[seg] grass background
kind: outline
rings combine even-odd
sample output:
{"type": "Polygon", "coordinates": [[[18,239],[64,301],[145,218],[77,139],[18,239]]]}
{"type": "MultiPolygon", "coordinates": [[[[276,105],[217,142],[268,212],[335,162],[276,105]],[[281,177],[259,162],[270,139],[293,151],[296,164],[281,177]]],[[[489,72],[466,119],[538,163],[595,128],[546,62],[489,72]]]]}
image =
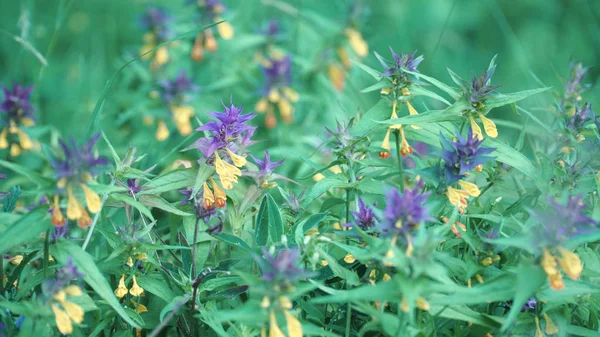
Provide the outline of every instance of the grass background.
{"type": "MultiPolygon", "coordinates": [[[[493,82],[502,85],[501,92],[510,92],[543,86],[561,86],[561,76],[568,75],[568,59],[580,60],[586,65],[596,65],[600,57],[600,1],[573,0],[555,1],[542,0],[510,1],[423,0],[417,1],[379,0],[362,2],[369,9],[362,19],[360,28],[372,51],[388,56],[388,45],[400,52],[418,51],[426,56],[420,68],[422,72],[452,83],[444,68],[450,68],[465,78],[482,73],[492,56],[498,53],[498,67],[493,82]]],[[[34,99],[40,124],[48,124],[65,136],[82,137],[105,84],[126,61],[137,55],[142,39],[139,17],[150,3],[165,6],[175,17],[175,30],[180,34],[199,26],[185,0],[161,1],[121,1],[117,0],[87,1],[3,0],[0,7],[0,82],[6,85],[16,82],[35,85],[34,99]],[[14,36],[22,36],[45,57],[48,66],[43,66],[31,51],[15,40],[14,36]]],[[[319,1],[289,0],[285,3],[271,0],[225,0],[230,12],[226,16],[235,27],[236,37],[230,41],[220,41],[220,49],[201,64],[193,64],[186,56],[194,37],[182,39],[180,57],[166,72],[172,76],[181,68],[191,71],[196,82],[205,88],[225,78],[230,82],[217,90],[209,90],[195,103],[200,120],[206,120],[205,112],[218,108],[219,104],[233,96],[235,102],[252,108],[257,100],[255,92],[261,81],[260,73],[252,60],[255,50],[251,37],[270,19],[277,18],[282,22],[285,34],[280,46],[293,53],[295,60],[295,81],[301,90],[308,86],[304,80],[312,62],[319,59],[320,48],[336,31],[315,28],[313,19],[329,20],[343,30],[351,1],[341,0],[319,1]],[[299,11],[291,15],[280,9],[282,3],[299,11]]],[[[297,127],[313,135],[320,134],[322,129],[315,130],[314,124],[332,126],[336,118],[346,118],[369,108],[378,98],[378,93],[360,94],[356,91],[372,84],[372,79],[354,67],[345,93],[338,93],[329,88],[319,87],[312,94],[325,97],[327,107],[316,106],[310,95],[297,106],[297,127]]],[[[124,85],[137,74],[134,66],[125,70],[108,96],[100,122],[111,138],[121,136],[117,144],[126,144],[131,134],[115,128],[114,121],[122,112],[146,99],[147,93],[136,92],[136,86],[124,85]]],[[[280,127],[267,136],[271,144],[285,143],[288,128],[280,127]]],[[[530,105],[544,107],[552,104],[552,96],[546,93],[529,100],[530,105]]],[[[519,120],[509,108],[495,110],[492,117],[519,120]]],[[[363,62],[375,68],[381,68],[371,53],[363,62]]],[[[599,70],[593,67],[587,81],[598,82],[599,70]]],[[[597,89],[586,96],[595,102],[597,89]]],[[[154,131],[150,130],[142,139],[147,139],[154,131]]]]}

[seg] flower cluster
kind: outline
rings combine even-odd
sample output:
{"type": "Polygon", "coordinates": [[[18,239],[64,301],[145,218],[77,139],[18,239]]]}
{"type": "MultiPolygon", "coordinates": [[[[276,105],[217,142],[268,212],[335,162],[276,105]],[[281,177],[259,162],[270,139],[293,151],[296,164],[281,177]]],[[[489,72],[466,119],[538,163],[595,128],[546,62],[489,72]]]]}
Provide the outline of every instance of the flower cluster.
{"type": "Polygon", "coordinates": [[[417,228],[425,222],[433,220],[425,204],[430,193],[428,192],[422,193],[423,183],[421,180],[414,189],[405,188],[402,194],[396,189],[389,190],[386,194],[386,205],[383,218],[379,225],[378,229],[383,235],[390,236],[407,235],[417,228]]]}
{"type": "Polygon", "coordinates": [[[254,177],[258,184],[261,188],[266,189],[271,188],[277,186],[277,183],[269,181],[272,179],[274,169],[282,164],[285,160],[281,160],[276,162],[271,162],[269,151],[265,151],[263,160],[261,160],[252,156],[251,157],[258,167],[260,171],[247,174],[254,177]]]}
{"type": "Polygon", "coordinates": [[[412,82],[414,82],[413,76],[407,73],[406,71],[413,72],[418,72],[418,67],[424,59],[424,55],[416,56],[418,52],[397,54],[390,46],[390,49],[393,59],[392,63],[378,56],[379,61],[387,69],[380,75],[383,77],[388,77],[395,85],[401,84],[401,88],[412,82]]]}
{"type": "MultiPolygon", "coordinates": [[[[354,217],[354,221],[345,224],[346,227],[358,226],[361,230],[365,231],[375,227],[379,219],[374,213],[373,209],[365,204],[363,199],[359,197],[358,202],[358,211],[351,211],[351,213],[354,217]]],[[[375,207],[377,203],[373,203],[373,207],[375,207]]]]}
{"type": "Polygon", "coordinates": [[[535,241],[537,245],[542,251],[542,257],[541,264],[547,274],[551,288],[559,290],[565,287],[562,278],[561,270],[570,278],[575,280],[578,279],[583,267],[579,258],[576,254],[564,248],[566,240],[578,236],[593,233],[596,229],[599,223],[584,214],[585,206],[581,196],[574,197],[569,195],[566,205],[562,205],[552,198],[548,197],[547,201],[553,210],[552,212],[545,212],[533,211],[532,213],[538,221],[542,224],[541,231],[535,233],[535,241]]]}
{"type": "MultiPolygon", "coordinates": [[[[185,71],[181,71],[176,78],[169,80],[163,80],[159,81],[159,95],[163,102],[169,109],[170,113],[170,117],[173,121],[179,133],[183,136],[189,135],[192,131],[191,120],[195,113],[194,108],[186,104],[190,100],[190,95],[196,92],[200,89],[187,75],[185,71]]],[[[168,138],[170,133],[168,127],[163,119],[159,119],[155,136],[157,140],[162,141],[168,138]]],[[[153,118],[146,118],[145,121],[148,124],[153,122],[153,118]]]]}
{"type": "MultiPolygon", "coordinates": [[[[201,17],[201,22],[206,25],[223,21],[222,15],[227,11],[227,9],[221,0],[191,0],[190,3],[196,3],[201,17]]],[[[195,61],[201,62],[204,58],[204,51],[213,52],[219,48],[213,32],[213,28],[209,28],[197,34],[191,53],[191,58],[195,61]]],[[[230,23],[225,21],[220,23],[216,26],[218,33],[223,40],[230,40],[234,35],[234,30],[230,23]]]]}
{"type": "Polygon", "coordinates": [[[71,334],[73,331],[73,322],[77,324],[82,324],[84,317],[84,311],[82,307],[75,303],[70,301],[68,297],[75,297],[84,295],[81,289],[78,285],[68,285],[74,280],[84,277],[73,264],[70,258],[66,265],[58,270],[55,279],[51,279],[45,280],[42,284],[42,289],[45,295],[49,298],[48,302],[54,314],[57,327],[62,334],[71,334]]]}
{"type": "Polygon", "coordinates": [[[23,150],[27,150],[32,149],[35,145],[28,134],[21,128],[25,127],[29,127],[34,125],[33,113],[34,109],[30,102],[30,97],[33,87],[24,87],[18,84],[13,86],[12,91],[5,87],[3,88],[4,98],[0,106],[0,149],[10,149],[10,155],[13,157],[19,156],[23,150]]]}
{"type": "Polygon", "coordinates": [[[581,133],[587,125],[592,125],[598,128],[598,120],[592,109],[592,105],[586,102],[581,109],[576,104],[573,116],[566,116],[566,128],[571,131],[575,135],[578,142],[582,142],[585,138],[581,133]]]}
{"type": "Polygon", "coordinates": [[[244,167],[247,161],[243,154],[244,148],[254,143],[250,140],[256,129],[256,128],[245,123],[256,116],[253,113],[247,114],[242,114],[242,107],[236,107],[231,102],[229,107],[224,105],[225,112],[211,112],[210,115],[216,119],[196,129],[198,131],[206,131],[210,133],[209,137],[198,139],[190,148],[198,149],[204,156],[204,161],[214,167],[221,183],[221,188],[212,178],[208,180],[212,186],[212,190],[206,181],[203,186],[203,200],[204,208],[209,209],[215,204],[219,207],[225,207],[226,195],[223,189],[228,190],[233,189],[233,183],[238,182],[238,177],[242,175],[240,168],[244,167]]]}
{"type": "Polygon", "coordinates": [[[132,277],[132,284],[131,288],[128,289],[126,285],[125,279],[125,275],[123,274],[120,279],[119,282],[118,286],[115,290],[114,293],[116,297],[121,298],[122,298],[129,293],[131,296],[140,297],[144,293],[144,289],[137,284],[136,276],[134,274],[132,277]]]}
{"type": "Polygon", "coordinates": [[[60,203],[60,196],[66,193],[67,199],[67,204],[66,211],[68,220],[77,220],[78,227],[85,228],[91,224],[92,220],[88,212],[97,213],[101,208],[101,200],[98,194],[89,187],[90,183],[94,181],[94,177],[101,172],[103,166],[108,165],[108,160],[93,153],[93,148],[100,135],[98,134],[90,139],[88,142],[79,147],[72,137],[67,144],[62,139],[60,143],[63,153],[63,158],[54,157],[49,160],[55,171],[57,181],[58,193],[54,195],[52,215],[52,225],[59,227],[65,226],[67,222],[62,213],[60,203]],[[77,199],[78,191],[76,190],[80,190],[84,196],[88,211],[77,199]]]}
{"type": "Polygon", "coordinates": [[[440,156],[444,161],[441,175],[447,188],[446,194],[452,205],[458,205],[459,210],[463,213],[467,206],[467,199],[471,196],[475,197],[479,196],[480,192],[477,185],[463,180],[471,170],[482,171],[482,164],[494,158],[486,155],[494,151],[494,149],[480,147],[483,141],[479,139],[473,134],[473,130],[469,129],[467,139],[463,138],[459,132],[456,133],[456,141],[451,141],[441,135],[442,152],[440,156]],[[462,190],[449,186],[457,182],[462,190]]]}
{"type": "Polygon", "coordinates": [[[584,77],[589,71],[590,67],[584,67],[581,62],[573,62],[571,61],[569,65],[570,67],[570,75],[569,80],[565,83],[563,96],[560,105],[561,111],[571,116],[575,113],[575,108],[578,102],[582,101],[581,93],[590,86],[582,83],[584,77]]]}
{"type": "MultiPolygon", "coordinates": [[[[143,36],[144,44],[140,51],[140,55],[143,55],[159,45],[174,37],[174,32],[170,27],[173,18],[167,13],[165,9],[157,7],[149,7],[146,14],[141,19],[141,28],[147,31],[143,36]]],[[[153,69],[157,69],[165,64],[169,61],[169,52],[167,46],[163,46],[158,49],[154,55],[152,65],[153,69]]],[[[152,54],[147,54],[142,57],[145,59],[152,57],[152,54]]]]}
{"type": "Polygon", "coordinates": [[[268,128],[272,128],[276,126],[277,122],[274,111],[276,107],[285,123],[292,123],[294,108],[291,104],[299,100],[299,93],[290,87],[292,78],[291,71],[291,57],[278,54],[274,54],[271,58],[263,60],[263,72],[265,79],[265,84],[261,93],[262,97],[258,102],[255,107],[256,112],[262,113],[266,113],[265,124],[268,128]]]}

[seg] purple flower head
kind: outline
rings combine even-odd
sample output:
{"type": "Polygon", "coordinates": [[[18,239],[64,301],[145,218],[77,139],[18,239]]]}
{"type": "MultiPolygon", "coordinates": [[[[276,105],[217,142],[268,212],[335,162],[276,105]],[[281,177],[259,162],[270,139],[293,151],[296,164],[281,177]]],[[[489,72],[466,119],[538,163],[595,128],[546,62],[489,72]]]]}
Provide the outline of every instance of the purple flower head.
{"type": "Polygon", "coordinates": [[[172,20],[172,18],[167,12],[164,8],[150,6],[148,9],[146,14],[142,16],[140,20],[140,24],[141,28],[149,31],[153,32],[160,42],[165,41],[173,37],[173,31],[169,27],[169,25],[172,20]]]}
{"type": "Polygon", "coordinates": [[[548,197],[547,200],[550,210],[544,211],[531,211],[532,215],[541,223],[540,232],[534,233],[536,241],[540,247],[553,246],[560,246],[567,240],[574,237],[591,233],[597,230],[598,222],[582,213],[586,207],[582,200],[582,195],[577,196],[569,196],[566,205],[559,204],[553,197],[548,197]]]}
{"type": "Polygon", "coordinates": [[[54,231],[51,235],[52,242],[55,243],[60,238],[66,238],[68,234],[69,230],[68,226],[66,224],[68,221],[69,220],[65,219],[65,225],[64,225],[60,227],[54,227],[54,231]]]}
{"type": "Polygon", "coordinates": [[[428,210],[425,205],[430,192],[422,193],[420,191],[423,186],[423,182],[421,180],[418,185],[412,190],[405,188],[401,195],[397,189],[389,190],[386,194],[386,207],[384,213],[384,218],[379,227],[380,231],[385,235],[406,233],[417,227],[422,223],[433,219],[430,215],[428,210]]]}
{"type": "Polygon", "coordinates": [[[522,306],[521,311],[522,312],[524,312],[530,310],[535,310],[537,305],[537,302],[535,298],[532,297],[527,300],[527,302],[522,306]]]}
{"type": "MultiPolygon", "coordinates": [[[[354,221],[346,224],[343,226],[350,227],[356,225],[363,230],[367,230],[371,228],[375,227],[377,221],[380,219],[374,214],[373,209],[365,204],[362,198],[358,198],[358,207],[359,205],[358,211],[353,211],[351,212],[354,217],[354,221]]],[[[373,203],[373,207],[375,207],[377,203],[373,203]]]]}
{"type": "Polygon", "coordinates": [[[6,177],[6,175],[0,173],[0,179],[5,179],[6,177]]]}
{"type": "Polygon", "coordinates": [[[408,75],[405,71],[418,72],[417,68],[424,59],[423,55],[416,56],[416,51],[412,53],[406,54],[397,54],[390,46],[390,50],[392,54],[394,61],[390,63],[383,59],[379,57],[378,58],[380,62],[387,69],[380,75],[383,77],[389,77],[391,76],[403,79],[403,81],[407,81],[408,75]]]}
{"type": "Polygon", "coordinates": [[[211,12],[215,14],[220,14],[228,10],[221,0],[206,0],[204,4],[204,7],[211,12]]]}
{"type": "Polygon", "coordinates": [[[574,115],[568,119],[566,124],[567,128],[568,128],[574,132],[580,132],[585,126],[588,122],[592,121],[596,121],[596,117],[592,109],[592,105],[586,102],[580,110],[577,104],[574,115]]]}
{"type": "Polygon", "coordinates": [[[34,109],[30,102],[30,97],[33,86],[24,87],[16,83],[11,90],[6,87],[3,87],[4,99],[0,106],[0,112],[6,113],[3,122],[7,127],[11,119],[17,122],[22,118],[28,118],[33,119],[32,113],[34,109]]]}
{"type": "Polygon", "coordinates": [[[4,337],[3,331],[4,333],[6,330],[6,326],[1,322],[0,323],[0,337],[4,337]]]}
{"type": "Polygon", "coordinates": [[[72,264],[72,259],[69,257],[66,265],[61,268],[57,270],[56,277],[55,279],[48,279],[43,281],[42,286],[43,292],[46,296],[51,297],[57,292],[61,290],[67,286],[73,280],[82,278],[85,276],[79,272],[76,266],[72,264]]]}
{"type": "Polygon", "coordinates": [[[569,65],[570,67],[570,77],[569,81],[565,85],[565,100],[573,99],[577,99],[580,94],[581,90],[586,88],[587,86],[583,85],[582,81],[584,77],[588,72],[590,68],[588,67],[584,67],[580,61],[576,63],[571,61],[569,65]]]}
{"type": "Polygon", "coordinates": [[[212,112],[208,114],[217,119],[209,122],[196,129],[198,131],[208,131],[211,135],[207,138],[201,138],[192,145],[192,148],[197,148],[207,159],[211,157],[215,151],[226,148],[234,150],[239,146],[247,145],[251,142],[248,135],[252,135],[256,128],[246,124],[250,120],[255,117],[255,113],[242,114],[242,107],[236,107],[231,102],[229,107],[224,105],[224,112],[212,112]]]}
{"type": "Polygon", "coordinates": [[[449,185],[461,179],[465,174],[479,165],[493,159],[493,157],[485,156],[495,150],[492,148],[484,148],[480,147],[483,141],[474,136],[470,127],[467,139],[463,138],[458,130],[456,132],[457,141],[451,141],[447,139],[441,134],[442,151],[440,157],[445,161],[443,169],[443,173],[446,179],[446,184],[449,185]]]}
{"type": "Polygon", "coordinates": [[[131,193],[135,194],[139,193],[142,189],[139,185],[139,181],[135,179],[127,179],[127,187],[131,193]]]}
{"type": "Polygon", "coordinates": [[[259,168],[259,174],[258,172],[259,177],[266,178],[267,178],[272,174],[274,169],[279,166],[285,161],[281,160],[276,162],[272,162],[270,159],[270,155],[268,150],[266,150],[264,155],[264,159],[262,160],[258,159],[255,157],[251,155],[252,158],[259,168]]]}
{"type": "Polygon", "coordinates": [[[264,90],[263,95],[265,96],[274,88],[279,88],[289,86],[291,82],[291,56],[288,55],[282,58],[273,58],[269,59],[267,63],[263,68],[263,73],[266,81],[264,90]]]}
{"type": "Polygon", "coordinates": [[[266,281],[281,282],[294,282],[309,275],[309,273],[303,269],[297,266],[300,251],[296,248],[281,249],[274,255],[270,254],[267,250],[263,248],[263,255],[264,259],[256,259],[262,271],[262,279],[266,281]]]}
{"type": "Polygon", "coordinates": [[[302,199],[304,194],[304,191],[298,195],[294,192],[290,192],[287,200],[282,204],[287,207],[292,215],[295,215],[299,213],[303,208],[301,202],[302,199]]]}
{"type": "Polygon", "coordinates": [[[179,190],[179,192],[184,198],[179,205],[186,205],[193,201],[193,206],[195,214],[198,219],[202,219],[203,223],[208,223],[212,217],[216,216],[217,212],[216,208],[212,207],[209,209],[205,209],[202,202],[203,198],[203,191],[202,188],[194,198],[192,198],[193,188],[187,188],[187,189],[179,190]]]}
{"type": "Polygon", "coordinates": [[[58,179],[64,178],[75,179],[80,182],[85,182],[87,174],[94,176],[101,172],[102,167],[109,164],[108,160],[104,157],[100,156],[96,156],[93,152],[93,147],[99,138],[100,134],[98,134],[80,147],[76,144],[75,140],[71,137],[68,143],[60,139],[60,144],[64,154],[63,159],[54,157],[50,159],[51,164],[55,170],[58,179]]]}
{"type": "Polygon", "coordinates": [[[160,94],[162,98],[166,103],[170,103],[174,101],[178,101],[185,102],[187,99],[187,95],[188,95],[201,89],[198,86],[194,84],[192,80],[189,78],[183,69],[174,80],[163,80],[159,81],[160,90],[160,94]]]}
{"type": "Polygon", "coordinates": [[[500,86],[500,85],[493,86],[489,85],[496,68],[495,63],[491,67],[486,70],[483,74],[478,77],[473,76],[470,86],[465,94],[469,100],[471,104],[483,103],[487,99],[487,95],[500,86]]]}
{"type": "Polygon", "coordinates": [[[277,36],[280,32],[281,28],[278,20],[274,19],[269,21],[264,29],[262,29],[261,34],[265,35],[267,37],[272,38],[277,36]]]}

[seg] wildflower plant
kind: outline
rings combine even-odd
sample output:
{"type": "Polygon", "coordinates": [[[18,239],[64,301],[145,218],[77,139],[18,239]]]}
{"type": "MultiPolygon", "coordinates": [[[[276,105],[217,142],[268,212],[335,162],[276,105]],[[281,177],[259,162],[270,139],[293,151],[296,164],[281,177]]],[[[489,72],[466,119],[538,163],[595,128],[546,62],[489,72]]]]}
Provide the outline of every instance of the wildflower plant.
{"type": "MultiPolygon", "coordinates": [[[[0,107],[0,336],[292,336],[598,336],[599,242],[600,123],[596,115],[595,76],[588,32],[568,29],[527,34],[545,15],[519,28],[520,52],[507,54],[500,35],[489,36],[487,27],[472,30],[480,9],[490,5],[469,6],[469,20],[455,20],[466,8],[458,2],[446,19],[422,4],[398,4],[393,10],[376,1],[328,2],[194,0],[123,6],[108,0],[101,11],[88,2],[47,4],[33,16],[29,4],[6,3],[6,43],[0,47],[7,69],[3,83],[34,83],[3,88],[0,107]],[[482,44],[499,53],[484,71],[464,79],[456,74],[471,74],[487,56],[471,47],[482,44]],[[129,55],[141,37],[128,35],[133,17],[140,17],[145,37],[140,56],[129,55]],[[547,43],[560,41],[561,51],[531,54],[531,35],[547,43]],[[439,37],[420,30],[437,24],[445,29],[439,37]],[[99,93],[106,68],[118,70],[99,93]],[[578,59],[568,60],[572,41],[578,42],[578,59]],[[92,40],[93,58],[79,42],[92,40]],[[56,23],[49,33],[45,21],[56,23]],[[457,70],[439,73],[446,65],[457,70]]],[[[591,1],[583,11],[570,11],[579,5],[556,2],[539,7],[566,13],[559,26],[576,27],[570,18],[597,8],[591,1]]],[[[504,2],[490,9],[504,34],[504,2]]],[[[510,26],[514,28],[526,6],[511,13],[510,26]]]]}

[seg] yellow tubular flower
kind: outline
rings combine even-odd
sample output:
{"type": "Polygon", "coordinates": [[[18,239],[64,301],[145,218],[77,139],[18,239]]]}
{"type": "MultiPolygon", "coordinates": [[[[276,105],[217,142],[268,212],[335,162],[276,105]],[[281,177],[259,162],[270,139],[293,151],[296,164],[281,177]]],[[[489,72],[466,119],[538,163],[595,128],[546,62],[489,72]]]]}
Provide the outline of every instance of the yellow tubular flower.
{"type": "Polygon", "coordinates": [[[280,99],[278,103],[277,104],[279,111],[284,122],[288,124],[292,122],[292,116],[294,109],[293,107],[287,99],[280,99]]]}
{"type": "Polygon", "coordinates": [[[9,144],[8,146],[7,131],[7,130],[5,127],[0,133],[0,149],[4,149],[8,148],[9,144]]]}
{"type": "Polygon", "coordinates": [[[284,310],[284,315],[287,323],[288,335],[290,337],[302,337],[302,326],[298,319],[291,314],[290,314],[288,310],[284,310]]]}
{"type": "Polygon", "coordinates": [[[211,177],[212,186],[214,190],[215,202],[215,203],[218,208],[222,208],[226,206],[226,194],[216,183],[211,177]]]}
{"type": "Polygon", "coordinates": [[[77,224],[79,227],[84,229],[90,226],[92,222],[92,220],[88,213],[85,209],[81,204],[79,204],[81,216],[77,219],[77,224]]]}
{"type": "Polygon", "coordinates": [[[555,324],[551,319],[545,312],[543,315],[543,317],[546,321],[545,328],[545,332],[548,334],[557,334],[559,331],[558,327],[555,324]]]}
{"type": "Polygon", "coordinates": [[[158,126],[156,131],[155,138],[159,141],[163,141],[168,138],[169,134],[169,131],[164,121],[160,120],[158,123],[158,126]]]}
{"type": "Polygon", "coordinates": [[[574,280],[578,280],[583,269],[581,261],[578,255],[565,249],[561,247],[557,247],[562,257],[559,260],[560,267],[565,273],[568,277],[574,280]]]}
{"type": "Polygon", "coordinates": [[[133,277],[133,284],[129,291],[129,293],[133,296],[134,296],[138,297],[142,295],[144,291],[144,289],[139,286],[136,281],[136,277],[134,275],[133,277]]]}
{"type": "Polygon", "coordinates": [[[216,172],[219,176],[222,185],[224,189],[228,190],[233,188],[233,183],[238,181],[238,177],[243,173],[237,167],[222,160],[217,152],[215,152],[215,166],[216,172]]]}
{"type": "Polygon", "coordinates": [[[8,261],[13,265],[19,266],[23,259],[23,256],[21,255],[17,255],[13,257],[8,261]]]}
{"type": "Polygon", "coordinates": [[[158,66],[161,66],[165,64],[169,61],[169,55],[168,50],[166,46],[164,46],[159,48],[156,52],[154,59],[154,64],[158,66]]]}
{"type": "Polygon", "coordinates": [[[539,318],[536,316],[534,319],[536,327],[536,330],[535,337],[545,337],[545,336],[540,327],[539,318]]]}
{"type": "Polygon", "coordinates": [[[353,263],[357,260],[349,253],[344,257],[344,261],[349,264],[353,263]]]}
{"type": "Polygon", "coordinates": [[[278,89],[277,88],[273,88],[269,91],[268,96],[269,102],[276,103],[278,102],[280,98],[280,94],[278,89]]]}
{"type": "Polygon", "coordinates": [[[543,254],[541,262],[541,265],[548,276],[556,274],[560,273],[559,272],[557,268],[557,263],[555,257],[545,248],[543,248],[543,254]]]}
{"type": "Polygon", "coordinates": [[[498,132],[495,123],[491,120],[487,118],[482,114],[479,114],[479,117],[482,122],[486,134],[490,137],[495,138],[498,136],[498,132]]]}
{"type": "Polygon", "coordinates": [[[424,311],[428,311],[430,310],[430,306],[427,300],[424,298],[420,296],[419,296],[416,301],[416,307],[424,311]]]}
{"type": "Polygon", "coordinates": [[[21,130],[19,129],[17,132],[19,139],[20,147],[26,150],[33,148],[33,144],[31,140],[28,135],[21,130]]]}
{"type": "Polygon", "coordinates": [[[207,184],[206,181],[203,185],[203,208],[209,210],[207,209],[212,209],[213,206],[215,202],[215,198],[211,190],[207,184]]]}
{"type": "Polygon", "coordinates": [[[71,320],[66,312],[59,308],[57,305],[53,304],[52,307],[53,312],[55,317],[55,321],[58,328],[59,332],[65,335],[70,334],[71,334],[73,330],[73,326],[72,325],[71,320]]]}
{"type": "Polygon", "coordinates": [[[345,71],[340,66],[336,64],[333,64],[328,67],[328,76],[331,82],[335,88],[339,91],[344,91],[345,85],[345,71]]]}
{"type": "Polygon", "coordinates": [[[364,57],[368,55],[368,45],[363,38],[360,32],[356,30],[351,28],[346,28],[345,33],[349,41],[351,47],[356,54],[360,57],[364,57]]]}
{"type": "Polygon", "coordinates": [[[51,222],[54,226],[61,227],[65,225],[65,220],[60,208],[58,195],[55,195],[54,198],[53,209],[52,213],[51,222]]]}
{"type": "Polygon", "coordinates": [[[238,155],[232,152],[230,149],[226,148],[226,151],[229,155],[231,159],[235,166],[240,167],[242,167],[246,165],[247,161],[245,157],[238,155]]]}
{"type": "Polygon", "coordinates": [[[192,133],[192,128],[190,119],[194,116],[195,113],[193,107],[189,106],[170,106],[173,116],[174,121],[179,132],[182,136],[186,136],[192,133]]]}
{"type": "Polygon", "coordinates": [[[404,313],[408,313],[409,311],[409,307],[408,303],[404,297],[403,296],[401,303],[400,308],[404,313]]]}
{"type": "Polygon", "coordinates": [[[561,273],[555,273],[557,274],[549,275],[548,277],[550,288],[557,291],[560,290],[564,289],[565,285],[564,284],[563,278],[561,273]]]}
{"type": "Polygon", "coordinates": [[[291,88],[287,87],[283,87],[282,90],[285,96],[292,102],[296,102],[298,101],[300,97],[299,93],[295,90],[291,88]]]}
{"type": "Polygon", "coordinates": [[[344,66],[345,67],[349,69],[351,68],[352,64],[349,57],[347,52],[345,48],[340,47],[336,49],[336,51],[341,61],[344,66]]]}
{"type": "MultiPolygon", "coordinates": [[[[407,101],[406,103],[409,111],[410,116],[411,115],[418,115],[418,113],[415,108],[411,105],[411,103],[407,101]]],[[[420,127],[413,125],[410,126],[414,129],[420,129],[420,127]]]]}
{"type": "Polygon", "coordinates": [[[407,141],[405,137],[404,130],[405,129],[401,128],[399,129],[401,140],[401,147],[400,152],[402,156],[408,156],[408,154],[412,154],[413,153],[413,149],[412,148],[407,141]]]}
{"type": "Polygon", "coordinates": [[[85,200],[89,211],[94,214],[100,211],[102,205],[101,204],[101,199],[98,194],[91,190],[88,186],[84,184],[80,184],[85,196],[85,200]]]}
{"type": "Polygon", "coordinates": [[[477,197],[480,195],[480,191],[476,185],[472,183],[461,180],[459,180],[458,183],[464,191],[466,191],[469,195],[473,197],[477,197]]]}
{"type": "Polygon", "coordinates": [[[126,264],[127,266],[132,267],[133,265],[133,259],[130,257],[132,256],[128,257],[126,264]]]}
{"type": "Polygon", "coordinates": [[[472,131],[473,131],[473,135],[477,137],[479,140],[483,140],[483,136],[482,131],[481,129],[472,116],[469,116],[469,119],[472,131]]]}
{"type": "Polygon", "coordinates": [[[255,107],[255,111],[259,113],[263,113],[267,111],[269,104],[269,102],[267,98],[263,97],[256,103],[255,107]]]}
{"type": "Polygon", "coordinates": [[[125,277],[123,274],[119,282],[117,289],[115,289],[114,293],[116,297],[121,298],[125,296],[128,292],[128,290],[125,284],[125,277]]]}
{"type": "Polygon", "coordinates": [[[457,206],[460,212],[463,214],[468,204],[467,203],[467,199],[469,196],[468,192],[451,187],[447,187],[446,195],[448,199],[453,206],[457,206]]]}
{"type": "Polygon", "coordinates": [[[391,130],[392,129],[388,128],[386,135],[381,145],[381,147],[386,150],[384,151],[380,151],[378,155],[379,155],[380,158],[385,159],[389,158],[391,154],[390,151],[391,151],[390,140],[390,134],[391,130]]]}
{"type": "Polygon", "coordinates": [[[71,188],[67,186],[67,215],[68,219],[72,220],[76,220],[80,218],[82,216],[81,209],[82,208],[77,200],[74,195],[71,188]]]}
{"type": "Polygon", "coordinates": [[[269,318],[269,322],[270,326],[269,331],[269,337],[285,337],[285,336],[279,327],[277,323],[276,317],[274,311],[270,311],[269,318]]]}
{"type": "MultiPolygon", "coordinates": [[[[230,40],[234,35],[234,30],[232,26],[229,22],[225,21],[217,25],[217,30],[220,36],[225,40],[230,40]]],[[[223,20],[219,17],[215,18],[216,22],[223,20]]]]}
{"type": "Polygon", "coordinates": [[[16,157],[20,155],[22,151],[19,145],[15,143],[13,143],[10,148],[10,154],[12,157],[16,157]]]}

